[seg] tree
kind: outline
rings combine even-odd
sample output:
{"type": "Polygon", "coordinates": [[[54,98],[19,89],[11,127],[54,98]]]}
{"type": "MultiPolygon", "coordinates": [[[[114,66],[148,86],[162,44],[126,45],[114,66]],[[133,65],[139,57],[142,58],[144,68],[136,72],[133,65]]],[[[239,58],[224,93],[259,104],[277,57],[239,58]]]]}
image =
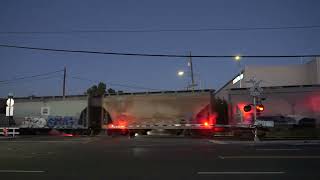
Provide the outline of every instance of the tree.
{"type": "Polygon", "coordinates": [[[100,96],[105,94],[106,92],[106,84],[102,82],[100,82],[97,87],[97,85],[94,85],[88,89],[87,90],[85,94],[87,94],[93,96],[100,96]]]}
{"type": "Polygon", "coordinates": [[[117,91],[111,88],[109,88],[108,91],[109,94],[115,94],[116,92],[117,91]]]}

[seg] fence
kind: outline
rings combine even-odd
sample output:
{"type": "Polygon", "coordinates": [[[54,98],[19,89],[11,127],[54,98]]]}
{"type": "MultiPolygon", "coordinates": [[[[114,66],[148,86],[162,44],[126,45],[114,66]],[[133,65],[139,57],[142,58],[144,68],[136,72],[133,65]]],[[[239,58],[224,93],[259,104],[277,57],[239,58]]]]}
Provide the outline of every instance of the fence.
{"type": "Polygon", "coordinates": [[[7,127],[9,128],[5,127],[0,127],[0,135],[6,136],[10,136],[11,135],[13,137],[15,137],[15,135],[19,135],[20,134],[19,132],[19,128],[15,127],[7,127]]]}

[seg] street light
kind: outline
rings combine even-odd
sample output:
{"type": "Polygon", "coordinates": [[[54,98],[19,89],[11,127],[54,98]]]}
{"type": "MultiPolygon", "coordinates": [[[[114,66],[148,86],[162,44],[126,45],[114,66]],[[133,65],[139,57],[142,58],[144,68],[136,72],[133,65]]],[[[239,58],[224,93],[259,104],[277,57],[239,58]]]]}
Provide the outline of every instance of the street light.
{"type": "Polygon", "coordinates": [[[237,61],[240,61],[241,57],[242,56],[238,55],[233,58],[237,61]]]}
{"type": "MultiPolygon", "coordinates": [[[[240,78],[242,73],[241,70],[241,62],[240,64],[241,56],[240,55],[236,55],[234,58],[236,62],[237,60],[239,67],[239,72],[240,70],[239,74],[239,76],[240,78]]],[[[242,88],[241,77],[239,83],[239,88],[242,88]]]]}
{"type": "Polygon", "coordinates": [[[184,71],[178,71],[177,75],[178,73],[178,76],[183,76],[184,75],[184,71]]]}

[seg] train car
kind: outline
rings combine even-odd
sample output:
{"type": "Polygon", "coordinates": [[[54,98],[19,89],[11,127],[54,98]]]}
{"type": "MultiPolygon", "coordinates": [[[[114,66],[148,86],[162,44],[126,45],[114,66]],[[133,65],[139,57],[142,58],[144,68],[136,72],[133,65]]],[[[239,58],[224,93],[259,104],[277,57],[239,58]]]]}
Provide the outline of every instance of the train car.
{"type": "Polygon", "coordinates": [[[213,90],[196,90],[194,91],[175,91],[153,92],[136,93],[116,95],[105,95],[102,101],[102,106],[104,110],[104,123],[103,128],[107,130],[109,134],[118,134],[119,132],[125,134],[129,133],[131,137],[135,134],[146,134],[151,131],[158,130],[164,130],[171,133],[179,134],[183,132],[211,132],[216,122],[215,117],[216,116],[212,105],[214,98],[213,90]]]}
{"type": "Polygon", "coordinates": [[[89,124],[88,119],[87,109],[88,105],[88,97],[84,95],[80,95],[76,96],[69,96],[63,97],[59,96],[53,97],[35,97],[15,98],[14,111],[13,119],[14,121],[14,126],[19,127],[21,132],[46,132],[51,129],[56,129],[67,132],[70,131],[82,131],[88,128],[89,124]]]}

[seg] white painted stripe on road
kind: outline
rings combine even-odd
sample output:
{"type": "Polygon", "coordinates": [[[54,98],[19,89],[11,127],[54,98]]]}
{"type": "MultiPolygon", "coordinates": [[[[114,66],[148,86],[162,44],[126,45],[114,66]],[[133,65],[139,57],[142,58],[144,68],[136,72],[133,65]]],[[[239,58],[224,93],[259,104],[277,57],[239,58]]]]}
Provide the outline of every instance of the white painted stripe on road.
{"type": "Polygon", "coordinates": [[[302,149],[295,148],[291,149],[287,148],[289,149],[275,149],[277,148],[271,149],[264,149],[260,148],[262,149],[255,149],[258,151],[298,151],[302,149]]]}
{"type": "MultiPolygon", "coordinates": [[[[39,140],[41,141],[36,140],[32,141],[33,140],[29,141],[24,141],[20,140],[22,141],[0,141],[0,143],[9,143],[7,142],[14,143],[68,143],[79,142],[79,143],[83,142],[87,142],[88,140],[68,140],[54,141],[56,140],[50,141],[51,140],[47,141],[43,141],[39,140]]],[[[90,141],[91,143],[91,140],[89,140],[90,141]]]]}
{"type": "Polygon", "coordinates": [[[221,159],[320,159],[320,156],[217,156],[221,159]]]}
{"type": "Polygon", "coordinates": [[[234,171],[230,171],[232,172],[226,171],[222,171],[224,172],[197,172],[197,174],[202,175],[260,175],[277,174],[284,174],[287,172],[279,171],[260,171],[262,172],[256,171],[258,172],[251,171],[245,172],[247,171],[238,171],[240,172],[234,171]]]}
{"type": "Polygon", "coordinates": [[[0,173],[43,173],[46,171],[36,170],[29,170],[31,171],[27,170],[0,170],[0,173]]]}
{"type": "Polygon", "coordinates": [[[216,144],[229,144],[227,142],[223,141],[214,140],[210,140],[208,141],[216,144]]]}

